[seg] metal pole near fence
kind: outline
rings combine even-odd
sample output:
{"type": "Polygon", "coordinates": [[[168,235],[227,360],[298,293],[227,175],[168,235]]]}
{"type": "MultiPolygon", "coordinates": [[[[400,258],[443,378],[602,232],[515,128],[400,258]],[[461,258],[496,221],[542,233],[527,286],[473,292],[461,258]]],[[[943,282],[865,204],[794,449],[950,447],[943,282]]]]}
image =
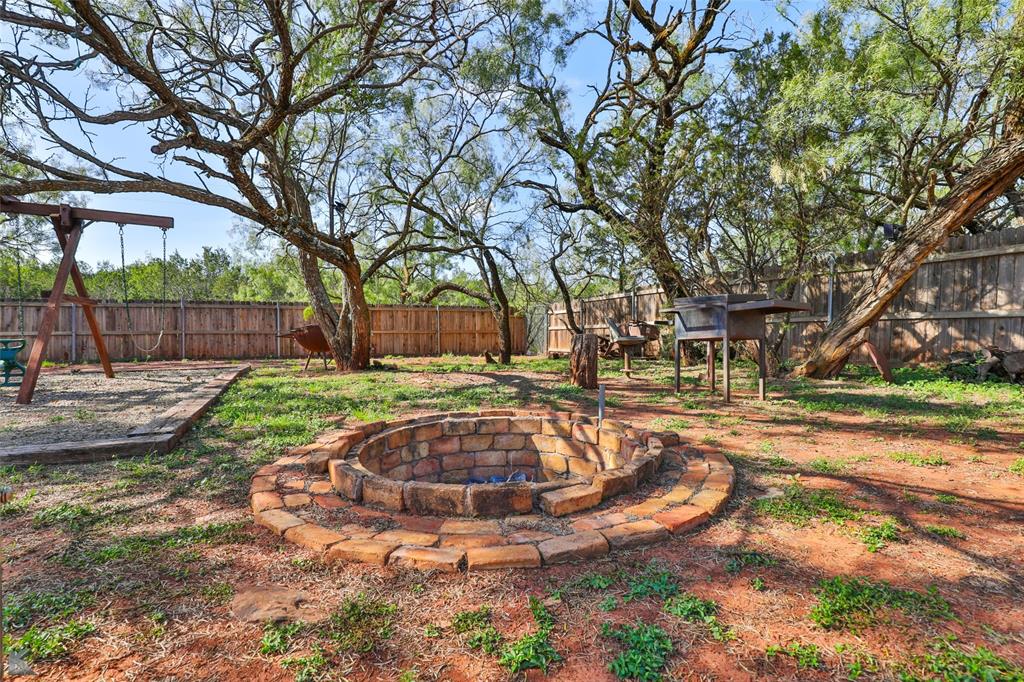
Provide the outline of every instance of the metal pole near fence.
{"type": "Polygon", "coordinates": [[[435,305],[436,334],[437,355],[439,358],[442,354],[441,351],[441,322],[440,307],[435,305]]]}
{"type": "Polygon", "coordinates": [[[179,310],[180,314],[179,322],[180,328],[180,359],[184,360],[186,351],[186,313],[184,297],[182,296],[180,300],[180,306],[179,310]]]}
{"type": "Polygon", "coordinates": [[[280,302],[275,302],[275,316],[276,350],[276,354],[279,359],[281,356],[281,311],[280,302]]]}
{"type": "Polygon", "coordinates": [[[70,322],[71,338],[70,361],[73,365],[77,360],[77,309],[75,303],[71,303],[70,310],[70,322]]]}

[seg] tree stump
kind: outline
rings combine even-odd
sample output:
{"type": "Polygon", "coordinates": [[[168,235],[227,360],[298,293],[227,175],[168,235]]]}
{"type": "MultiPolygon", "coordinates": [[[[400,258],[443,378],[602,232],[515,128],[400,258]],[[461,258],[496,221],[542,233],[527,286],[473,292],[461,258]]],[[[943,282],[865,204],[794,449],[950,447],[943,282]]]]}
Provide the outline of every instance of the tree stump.
{"type": "Polygon", "coordinates": [[[595,334],[577,334],[572,337],[570,353],[570,380],[572,384],[588,389],[598,388],[598,341],[599,337],[595,334]]]}

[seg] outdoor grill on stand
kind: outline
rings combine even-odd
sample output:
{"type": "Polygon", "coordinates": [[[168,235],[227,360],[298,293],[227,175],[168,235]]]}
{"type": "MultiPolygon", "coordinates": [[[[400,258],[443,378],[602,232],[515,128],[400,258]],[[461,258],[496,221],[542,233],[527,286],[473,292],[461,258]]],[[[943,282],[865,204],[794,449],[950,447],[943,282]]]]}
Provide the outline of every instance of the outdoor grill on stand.
{"type": "Polygon", "coordinates": [[[787,300],[769,298],[765,295],[755,294],[725,294],[674,299],[672,306],[662,310],[674,317],[675,340],[675,392],[680,391],[680,368],[681,346],[684,341],[705,341],[707,345],[707,378],[712,391],[715,387],[715,344],[721,341],[723,349],[723,372],[724,376],[723,395],[726,402],[731,400],[730,381],[729,342],[741,340],[753,340],[758,342],[759,396],[763,401],[766,396],[766,317],[771,314],[811,310],[808,305],[787,300]]]}

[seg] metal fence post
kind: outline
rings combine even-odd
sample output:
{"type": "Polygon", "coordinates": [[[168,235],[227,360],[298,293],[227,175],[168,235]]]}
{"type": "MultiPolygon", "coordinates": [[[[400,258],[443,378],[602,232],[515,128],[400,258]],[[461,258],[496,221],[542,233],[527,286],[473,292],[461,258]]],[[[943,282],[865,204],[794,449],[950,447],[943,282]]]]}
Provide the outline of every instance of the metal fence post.
{"type": "Polygon", "coordinates": [[[440,310],[440,306],[435,306],[436,333],[436,337],[437,355],[439,358],[442,355],[441,350],[441,333],[440,310]]]}
{"type": "Polygon", "coordinates": [[[73,365],[77,360],[77,325],[76,304],[71,302],[70,311],[70,322],[71,338],[70,361],[73,365]]]}
{"type": "Polygon", "coordinates": [[[281,313],[280,302],[275,302],[275,323],[276,345],[276,354],[279,359],[281,356],[281,313]]]}
{"type": "Polygon", "coordinates": [[[184,298],[183,295],[180,299],[179,319],[180,333],[180,359],[184,360],[186,356],[186,311],[184,298]]]}
{"type": "Polygon", "coordinates": [[[836,271],[836,262],[834,257],[831,262],[828,281],[827,308],[827,323],[831,324],[834,318],[834,291],[836,271]]]}

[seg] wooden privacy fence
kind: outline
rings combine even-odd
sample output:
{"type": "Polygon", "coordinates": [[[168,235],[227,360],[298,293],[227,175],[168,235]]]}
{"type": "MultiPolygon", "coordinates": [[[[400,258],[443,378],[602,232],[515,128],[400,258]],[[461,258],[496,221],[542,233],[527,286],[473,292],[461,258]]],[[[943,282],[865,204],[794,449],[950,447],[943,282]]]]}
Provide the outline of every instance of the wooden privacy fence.
{"type": "MultiPolygon", "coordinates": [[[[952,351],[972,350],[991,345],[1010,350],[1024,350],[1024,227],[952,238],[919,268],[869,333],[869,339],[895,364],[944,361],[952,351]]],[[[792,315],[786,328],[781,317],[769,320],[769,331],[774,337],[783,332],[782,358],[804,358],[833,313],[838,314],[878,260],[879,252],[867,252],[840,258],[832,268],[800,278],[793,299],[812,305],[811,313],[792,315]]],[[[659,313],[665,301],[660,288],[649,288],[627,293],[584,299],[573,304],[588,330],[607,335],[606,316],[621,321],[633,318],[649,321],[665,317],[659,313]]],[[[563,305],[549,307],[547,342],[548,352],[568,352],[571,334],[566,325],[563,305]]],[[[773,272],[758,290],[779,293],[786,273],[773,272]]],[[[866,362],[867,356],[861,351],[853,360],[866,362]]]]}
{"type": "MultiPolygon", "coordinates": [[[[238,359],[305,356],[303,349],[292,340],[277,338],[278,334],[304,324],[302,313],[306,305],[292,303],[202,302],[179,301],[175,302],[133,302],[129,304],[135,344],[129,331],[128,315],[122,302],[98,303],[94,309],[110,355],[114,360],[147,357],[154,359],[238,359]],[[158,343],[157,347],[148,354],[135,347],[149,348],[158,343]]],[[[485,351],[497,352],[499,338],[496,321],[488,308],[464,307],[387,306],[371,306],[371,347],[374,356],[433,356],[447,354],[481,354],[485,351]]],[[[47,360],[58,362],[86,362],[99,359],[80,306],[66,302],[61,308],[56,330],[47,349],[47,360]]],[[[25,358],[45,306],[44,300],[18,301],[0,301],[0,337],[20,337],[19,313],[23,304],[26,345],[25,358]]],[[[526,327],[524,317],[512,317],[513,353],[524,354],[526,346],[526,327]]]]}

